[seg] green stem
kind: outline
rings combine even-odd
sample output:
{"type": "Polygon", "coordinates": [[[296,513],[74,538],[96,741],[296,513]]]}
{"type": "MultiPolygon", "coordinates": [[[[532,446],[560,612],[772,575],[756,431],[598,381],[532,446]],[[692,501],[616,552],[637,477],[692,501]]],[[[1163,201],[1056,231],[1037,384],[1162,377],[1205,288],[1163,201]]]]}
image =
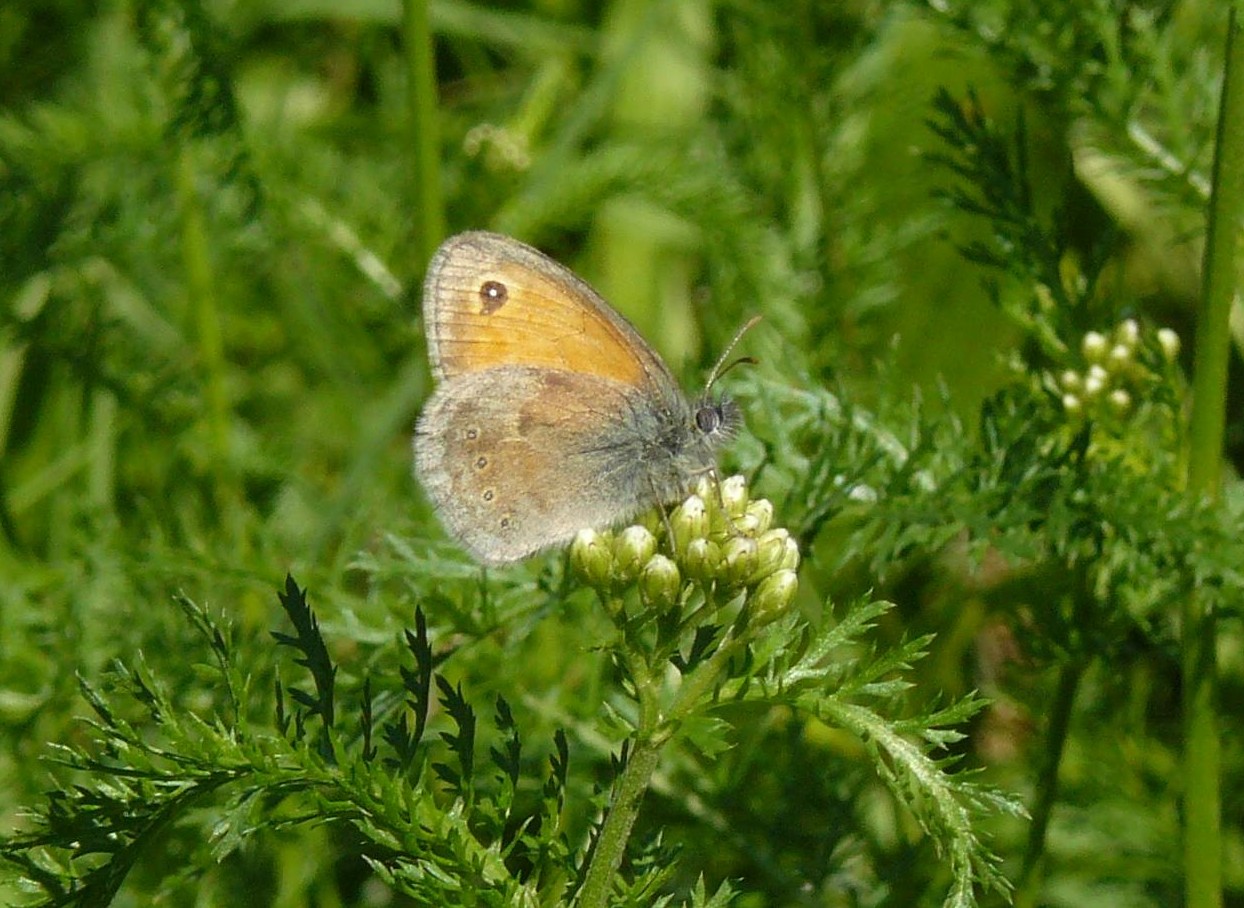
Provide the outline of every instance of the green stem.
{"type": "Polygon", "coordinates": [[[1047,831],[1052,810],[1058,798],[1058,777],[1061,758],[1064,753],[1075,696],[1087,664],[1077,659],[1061,667],[1044,750],[1044,762],[1039,773],[1023,864],[1016,885],[1014,904],[1017,908],[1030,908],[1038,904],[1043,879],[1042,868],[1047,831]]]}
{"type": "Polygon", "coordinates": [[[698,706],[703,704],[711,688],[724,673],[730,659],[747,641],[747,635],[735,637],[732,630],[720,643],[712,654],[699,664],[691,674],[684,679],[670,708],[668,718],[674,722],[681,722],[698,706]]]}
{"type": "Polygon", "coordinates": [[[619,779],[615,795],[594,848],[576,904],[577,908],[603,908],[607,905],[613,879],[622,862],[631,831],[637,818],[640,805],[657,766],[662,748],[669,738],[668,734],[653,736],[638,735],[619,779]]]}
{"type": "MultiPolygon", "coordinates": [[[[1244,60],[1237,10],[1233,4],[1228,21],[1224,71],[1203,270],[1203,299],[1196,332],[1188,476],[1188,490],[1192,496],[1216,498],[1219,492],[1225,413],[1230,311],[1238,283],[1237,250],[1240,240],[1240,212],[1244,210],[1244,60]]],[[[1186,908],[1215,908],[1222,905],[1220,755],[1216,711],[1215,617],[1204,599],[1193,592],[1184,600],[1182,641],[1184,750],[1183,858],[1186,908]]]]}
{"type": "Polygon", "coordinates": [[[212,278],[212,269],[202,206],[196,185],[197,169],[193,144],[188,139],[180,148],[177,159],[176,184],[181,211],[181,250],[188,295],[194,321],[200,361],[204,372],[208,435],[216,478],[217,505],[224,514],[232,513],[231,503],[236,495],[229,445],[231,411],[226,388],[226,363],[220,315],[212,278]]]}
{"type": "Polygon", "coordinates": [[[575,903],[578,908],[603,908],[607,905],[613,879],[624,858],[627,843],[637,817],[640,805],[659,760],[661,749],[670,737],[660,709],[657,679],[648,671],[646,660],[634,657],[640,654],[627,645],[624,634],[622,657],[634,684],[638,710],[637,726],[632,747],[617,783],[613,801],[609,807],[598,838],[592,850],[583,884],[575,903]]]}
{"type": "Polygon", "coordinates": [[[439,119],[434,50],[429,15],[429,0],[403,0],[403,28],[406,56],[411,153],[413,159],[414,253],[421,266],[429,260],[445,234],[445,221],[441,185],[439,119]]]}
{"type": "Polygon", "coordinates": [[[746,635],[737,637],[728,632],[713,653],[683,680],[670,706],[663,712],[660,706],[660,673],[649,673],[644,660],[627,659],[627,665],[636,686],[639,714],[633,747],[618,782],[616,792],[591,855],[583,884],[575,903],[577,908],[602,908],[607,905],[613,879],[622,861],[642,800],[657,766],[662,749],[690,713],[704,702],[708,692],[723,672],[732,654],[746,643],[746,635]]]}

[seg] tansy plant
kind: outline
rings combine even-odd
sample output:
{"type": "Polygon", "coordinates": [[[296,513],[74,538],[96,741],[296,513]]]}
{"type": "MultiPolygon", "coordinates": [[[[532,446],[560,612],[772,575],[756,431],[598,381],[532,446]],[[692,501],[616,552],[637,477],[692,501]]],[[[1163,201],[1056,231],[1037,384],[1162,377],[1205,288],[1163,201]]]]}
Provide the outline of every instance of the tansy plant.
{"type": "MultiPolygon", "coordinates": [[[[274,633],[276,642],[293,650],[310,683],[292,683],[278,675],[269,690],[266,717],[252,708],[265,688],[237,657],[233,631],[186,598],[179,605],[210,648],[220,699],[209,711],[188,709],[138,658],[117,668],[108,694],[84,680],[81,688],[95,715],[84,738],[56,749],[58,772],[73,772],[79,783],[53,791],[32,813],[27,831],[6,841],[0,854],[23,869],[33,905],[108,904],[144,852],[165,846],[173,830],[190,831],[197,841],[169,883],[231,858],[255,836],[296,826],[322,826],[347,841],[380,880],[422,905],[674,905],[670,881],[688,870],[659,838],[636,844],[630,835],[664,756],[687,746],[709,756],[729,746],[733,730],[756,707],[797,711],[856,736],[886,784],[936,843],[945,863],[948,907],[973,905],[980,890],[1007,891],[994,858],[973,831],[977,813],[1019,810],[1012,801],[950,770],[958,726],[982,706],[977,698],[902,719],[892,717],[907,686],[899,675],[929,642],[921,637],[877,653],[862,640],[889,604],[864,600],[839,613],[827,607],[812,621],[797,604],[799,549],[787,530],[775,527],[771,502],[752,498],[738,475],[716,485],[707,480],[669,515],[613,533],[582,532],[569,551],[574,576],[595,591],[616,632],[600,644],[617,670],[596,734],[619,736],[610,784],[594,798],[575,785],[569,768],[586,742],[557,731],[547,760],[526,758],[513,712],[504,696],[495,698],[492,723],[480,723],[469,692],[451,681],[453,654],[434,649],[421,608],[403,638],[404,664],[339,691],[338,669],[304,592],[289,578],[280,599],[294,630],[274,633]]],[[[710,893],[702,878],[678,904],[727,905],[736,890],[726,882],[710,893]]]]}

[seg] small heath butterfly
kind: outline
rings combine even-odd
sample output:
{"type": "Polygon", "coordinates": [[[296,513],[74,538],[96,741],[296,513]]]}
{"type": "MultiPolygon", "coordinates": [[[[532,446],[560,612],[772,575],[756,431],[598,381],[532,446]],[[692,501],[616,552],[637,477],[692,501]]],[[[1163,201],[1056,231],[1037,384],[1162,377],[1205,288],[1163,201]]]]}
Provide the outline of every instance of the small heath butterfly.
{"type": "Polygon", "coordinates": [[[613,524],[650,507],[680,500],[699,476],[715,468],[717,451],[742,423],[738,406],[729,400],[713,401],[706,395],[692,402],[682,393],[668,367],[636,330],[581,278],[537,250],[512,238],[487,232],[467,232],[448,239],[431,259],[424,287],[423,315],[432,373],[438,384],[417,422],[414,439],[415,472],[446,528],[477,560],[489,564],[511,563],[545,548],[569,542],[580,529],[613,524]]]}

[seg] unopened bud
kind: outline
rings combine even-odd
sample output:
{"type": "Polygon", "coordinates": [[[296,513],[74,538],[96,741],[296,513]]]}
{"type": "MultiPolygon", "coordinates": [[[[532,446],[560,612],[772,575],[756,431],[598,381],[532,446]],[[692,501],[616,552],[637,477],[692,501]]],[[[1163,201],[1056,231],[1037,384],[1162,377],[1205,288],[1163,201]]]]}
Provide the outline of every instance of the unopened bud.
{"type": "Polygon", "coordinates": [[[692,540],[680,555],[683,567],[688,576],[701,583],[707,583],[717,578],[722,568],[722,556],[720,546],[714,541],[700,537],[692,540]]]}
{"type": "Polygon", "coordinates": [[[755,572],[759,562],[759,552],[756,540],[742,536],[735,536],[728,540],[722,548],[725,578],[730,585],[739,586],[747,582],[755,572]]]}
{"type": "Polygon", "coordinates": [[[1138,322],[1134,319],[1129,318],[1120,323],[1116,328],[1114,333],[1116,342],[1131,349],[1135,349],[1139,342],[1140,336],[1140,328],[1138,322]]]}
{"type": "Polygon", "coordinates": [[[677,567],[673,561],[664,555],[656,554],[647,561],[639,576],[639,590],[641,599],[646,605],[661,610],[667,609],[677,601],[681,584],[681,578],[677,567]]]}
{"type": "Polygon", "coordinates": [[[737,518],[743,514],[749,503],[749,499],[746,478],[737,474],[729,477],[721,482],[720,487],[721,502],[727,515],[733,518],[737,518]]]}
{"type": "Polygon", "coordinates": [[[645,565],[655,552],[657,544],[655,536],[645,526],[633,525],[625,528],[617,538],[614,544],[615,568],[616,578],[621,582],[629,582],[637,577],[645,565]]]}
{"type": "Polygon", "coordinates": [[[798,578],[794,570],[780,570],[763,579],[750,598],[753,611],[753,620],[761,625],[781,617],[790,606],[798,590],[798,578]]]}
{"type": "Polygon", "coordinates": [[[1105,369],[1098,365],[1094,365],[1090,367],[1088,374],[1085,379],[1084,385],[1083,398],[1090,399],[1096,397],[1105,389],[1109,376],[1105,369]]]}
{"type": "Polygon", "coordinates": [[[571,545],[570,558],[572,567],[587,584],[598,589],[608,588],[612,581],[614,562],[611,541],[608,536],[591,529],[583,529],[577,533],[571,545]]]}
{"type": "Polygon", "coordinates": [[[757,567],[749,582],[757,582],[782,567],[787,551],[787,543],[792,541],[789,532],[784,528],[778,528],[767,531],[757,539],[758,552],[757,567]]]}
{"type": "Polygon", "coordinates": [[[1179,336],[1174,330],[1167,328],[1158,329],[1157,336],[1158,342],[1164,356],[1169,362],[1173,362],[1177,359],[1181,346],[1181,342],[1179,336]]]}
{"type": "Polygon", "coordinates": [[[846,491],[846,495],[849,500],[854,502],[871,504],[877,502],[880,496],[876,488],[862,483],[851,485],[846,491]]]}
{"type": "Polygon", "coordinates": [[[671,528],[674,536],[675,551],[684,552],[692,540],[705,537],[709,531],[710,519],[704,499],[697,495],[692,495],[676,508],[670,519],[671,528]]]}
{"type": "Polygon", "coordinates": [[[1081,347],[1082,354],[1091,363],[1099,363],[1105,358],[1110,346],[1109,342],[1103,334],[1095,331],[1090,331],[1085,334],[1082,340],[1081,347]]]}
{"type": "Polygon", "coordinates": [[[771,500],[761,498],[750,501],[744,514],[755,519],[755,531],[751,535],[758,536],[768,531],[772,525],[774,514],[774,508],[771,500]]]}
{"type": "Polygon", "coordinates": [[[732,523],[728,529],[732,534],[745,536],[753,538],[757,537],[759,534],[760,521],[756,516],[750,513],[745,513],[733,519],[732,523]]]}

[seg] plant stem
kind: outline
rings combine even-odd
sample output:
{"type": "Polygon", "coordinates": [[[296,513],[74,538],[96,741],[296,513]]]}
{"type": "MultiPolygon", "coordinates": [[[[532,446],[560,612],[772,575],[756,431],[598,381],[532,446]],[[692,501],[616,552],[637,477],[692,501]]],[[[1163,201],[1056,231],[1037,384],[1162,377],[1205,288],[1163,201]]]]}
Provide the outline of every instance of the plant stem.
{"type": "MultiPolygon", "coordinates": [[[[1205,248],[1202,305],[1197,324],[1188,470],[1188,491],[1191,496],[1216,498],[1219,492],[1225,413],[1230,311],[1237,287],[1237,249],[1240,239],[1240,212],[1244,210],[1244,65],[1244,51],[1236,9],[1233,4],[1228,20],[1223,81],[1205,248]]],[[[1183,858],[1186,908],[1216,908],[1222,904],[1221,878],[1220,757],[1216,712],[1215,619],[1205,600],[1194,592],[1184,600],[1182,642],[1184,762],[1183,858]]]]}
{"type": "Polygon", "coordinates": [[[421,267],[428,262],[446,232],[441,184],[439,120],[434,51],[429,15],[429,0],[403,0],[403,25],[408,87],[408,112],[412,158],[414,222],[413,252],[421,267]]]}
{"type": "Polygon", "coordinates": [[[204,374],[208,435],[215,478],[216,502],[224,520],[232,514],[237,492],[229,447],[231,410],[226,389],[226,363],[218,302],[212,280],[212,268],[202,206],[196,183],[198,172],[193,141],[186,138],[177,153],[175,180],[181,211],[181,251],[188,296],[194,320],[198,353],[204,374]]]}
{"type": "Polygon", "coordinates": [[[657,684],[644,658],[625,644],[621,655],[634,684],[638,710],[637,726],[633,745],[618,781],[613,801],[610,805],[598,838],[592,850],[583,884],[576,901],[577,908],[604,908],[607,904],[613,879],[625,855],[625,849],[643,797],[658,763],[661,749],[669,739],[668,726],[661,712],[657,684]]]}
{"type": "Polygon", "coordinates": [[[613,879],[622,862],[629,837],[638,814],[639,807],[657,766],[662,748],[668,740],[668,735],[653,736],[637,736],[619,780],[614,800],[609,809],[594,849],[576,904],[578,908],[603,908],[607,905],[613,879]]]}
{"type": "Polygon", "coordinates": [[[1018,908],[1030,908],[1038,904],[1043,879],[1042,866],[1049,819],[1058,796],[1058,774],[1066,743],[1075,696],[1087,664],[1082,659],[1076,659],[1061,667],[1044,748],[1044,761],[1037,780],[1036,794],[1023,864],[1016,886],[1014,905],[1018,908]]]}
{"type": "Polygon", "coordinates": [[[612,882],[620,865],[644,795],[659,761],[661,751],[689,714],[704,703],[708,692],[722,673],[731,655],[745,644],[745,638],[727,633],[714,652],[689,675],[685,677],[673,701],[662,713],[659,696],[660,674],[651,672],[645,660],[627,659],[627,665],[635,684],[639,715],[633,746],[618,782],[615,795],[590,858],[583,885],[576,900],[576,908],[604,908],[607,904],[612,882]]]}

